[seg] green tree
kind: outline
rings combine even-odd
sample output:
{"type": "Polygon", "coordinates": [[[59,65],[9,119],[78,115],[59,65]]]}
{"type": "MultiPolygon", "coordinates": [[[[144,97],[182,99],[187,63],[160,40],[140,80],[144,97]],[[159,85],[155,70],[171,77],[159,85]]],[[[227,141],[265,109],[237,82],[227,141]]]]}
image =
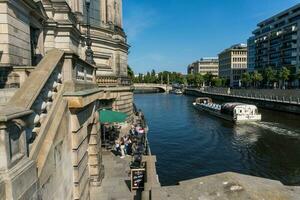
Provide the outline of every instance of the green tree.
{"type": "Polygon", "coordinates": [[[206,73],[203,77],[204,80],[207,85],[210,86],[214,77],[212,73],[208,72],[210,73],[206,73]]]}
{"type": "Polygon", "coordinates": [[[263,80],[263,78],[262,74],[258,73],[260,72],[254,71],[252,74],[251,78],[253,82],[255,87],[257,87],[259,83],[263,80]]]}
{"type": "Polygon", "coordinates": [[[127,66],[127,74],[129,79],[130,77],[131,81],[134,81],[134,73],[130,66],[128,64],[127,66]]]}
{"type": "Polygon", "coordinates": [[[263,72],[263,77],[266,82],[267,82],[267,85],[269,88],[270,84],[270,83],[274,83],[276,80],[276,71],[271,68],[273,67],[270,67],[266,68],[263,72]]]}
{"type": "Polygon", "coordinates": [[[156,83],[157,81],[156,73],[154,69],[153,68],[150,75],[150,79],[149,82],[152,83],[156,83]]]}
{"type": "Polygon", "coordinates": [[[286,80],[287,82],[289,79],[290,74],[291,74],[290,70],[286,67],[283,67],[280,71],[280,75],[279,73],[280,78],[283,82],[283,86],[285,87],[286,80]]]}
{"type": "Polygon", "coordinates": [[[223,82],[222,78],[216,77],[212,79],[212,85],[216,87],[222,87],[223,86],[223,82]]]}
{"type": "Polygon", "coordinates": [[[139,83],[143,83],[144,81],[144,75],[140,73],[139,74],[138,79],[139,83]]]}
{"type": "Polygon", "coordinates": [[[144,74],[144,83],[150,83],[151,81],[151,76],[150,72],[147,72],[145,76],[144,74]]]}
{"type": "Polygon", "coordinates": [[[300,70],[296,75],[296,79],[298,80],[298,86],[300,86],[300,70]]]}
{"type": "Polygon", "coordinates": [[[188,85],[194,85],[194,81],[195,83],[194,78],[195,78],[193,74],[188,74],[186,77],[186,78],[188,85]]]}
{"type": "Polygon", "coordinates": [[[183,76],[183,83],[186,87],[188,85],[187,76],[183,76]]]}
{"type": "Polygon", "coordinates": [[[198,87],[202,85],[204,81],[204,80],[203,76],[199,73],[198,73],[194,75],[194,85],[198,86],[198,87]]]}
{"type": "Polygon", "coordinates": [[[248,72],[246,72],[242,74],[242,80],[241,78],[242,83],[245,87],[249,87],[249,85],[250,85],[252,80],[251,77],[250,73],[248,72]]]}

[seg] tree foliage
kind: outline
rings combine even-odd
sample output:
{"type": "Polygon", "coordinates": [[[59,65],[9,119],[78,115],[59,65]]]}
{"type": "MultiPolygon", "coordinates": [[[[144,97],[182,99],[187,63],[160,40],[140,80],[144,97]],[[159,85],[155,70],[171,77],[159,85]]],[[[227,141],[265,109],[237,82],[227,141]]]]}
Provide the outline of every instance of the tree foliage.
{"type": "Polygon", "coordinates": [[[252,79],[251,74],[248,72],[244,72],[246,73],[242,74],[242,80],[241,78],[242,83],[245,87],[249,87],[250,83],[251,85],[252,79]]]}
{"type": "Polygon", "coordinates": [[[134,78],[134,73],[130,66],[128,64],[127,66],[127,72],[128,76],[132,81],[134,78]]]}

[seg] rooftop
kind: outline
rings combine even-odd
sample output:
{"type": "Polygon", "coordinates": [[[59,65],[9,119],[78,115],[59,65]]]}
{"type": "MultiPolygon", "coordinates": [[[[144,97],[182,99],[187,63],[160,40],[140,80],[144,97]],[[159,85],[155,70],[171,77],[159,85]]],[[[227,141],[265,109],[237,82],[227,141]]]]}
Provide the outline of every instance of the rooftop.
{"type": "Polygon", "coordinates": [[[283,17],[288,14],[289,14],[290,11],[295,12],[296,12],[300,11],[300,3],[296,4],[296,5],[285,10],[275,15],[274,15],[271,17],[257,24],[258,27],[261,27],[267,25],[271,23],[273,23],[272,20],[279,19],[282,17],[283,17]]]}

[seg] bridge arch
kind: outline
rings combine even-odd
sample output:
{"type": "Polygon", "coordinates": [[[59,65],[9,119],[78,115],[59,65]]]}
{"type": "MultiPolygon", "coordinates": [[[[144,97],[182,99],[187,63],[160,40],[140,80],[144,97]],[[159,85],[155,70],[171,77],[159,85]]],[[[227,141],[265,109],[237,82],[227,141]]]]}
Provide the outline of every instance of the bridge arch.
{"type": "Polygon", "coordinates": [[[169,86],[165,84],[153,84],[141,83],[137,83],[135,84],[134,85],[134,90],[137,91],[142,90],[140,91],[144,90],[145,92],[153,90],[157,90],[159,92],[163,93],[168,92],[172,89],[171,86],[169,86]]]}

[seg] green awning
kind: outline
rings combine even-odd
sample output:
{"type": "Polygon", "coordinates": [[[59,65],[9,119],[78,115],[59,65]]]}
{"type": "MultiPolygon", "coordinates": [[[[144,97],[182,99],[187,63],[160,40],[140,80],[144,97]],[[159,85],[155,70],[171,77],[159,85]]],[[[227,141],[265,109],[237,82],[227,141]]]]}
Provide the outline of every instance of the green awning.
{"type": "Polygon", "coordinates": [[[125,121],[127,118],[128,117],[126,113],[120,112],[108,110],[102,109],[104,110],[100,110],[98,111],[99,113],[99,121],[102,123],[112,123],[116,122],[118,123],[125,122],[125,121]]]}

